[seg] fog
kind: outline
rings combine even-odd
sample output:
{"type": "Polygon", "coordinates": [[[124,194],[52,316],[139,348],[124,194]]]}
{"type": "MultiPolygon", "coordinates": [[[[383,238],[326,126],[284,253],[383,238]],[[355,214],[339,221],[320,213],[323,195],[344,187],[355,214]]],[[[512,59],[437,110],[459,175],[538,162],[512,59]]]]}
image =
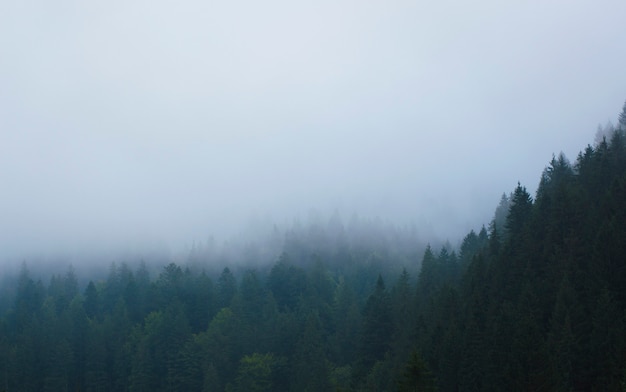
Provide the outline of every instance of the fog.
{"type": "Polygon", "coordinates": [[[553,155],[562,151],[571,159],[593,139],[597,124],[615,120],[626,98],[626,2],[619,0],[579,1],[325,1],[165,1],[113,0],[79,1],[0,1],[0,258],[18,258],[30,255],[118,249],[179,249],[212,236],[222,242],[242,231],[252,221],[287,227],[296,219],[306,220],[312,210],[328,217],[337,210],[345,221],[355,214],[403,225],[415,225],[420,237],[456,240],[490,220],[502,193],[511,191],[519,181],[534,193],[541,172],[553,155]]]}

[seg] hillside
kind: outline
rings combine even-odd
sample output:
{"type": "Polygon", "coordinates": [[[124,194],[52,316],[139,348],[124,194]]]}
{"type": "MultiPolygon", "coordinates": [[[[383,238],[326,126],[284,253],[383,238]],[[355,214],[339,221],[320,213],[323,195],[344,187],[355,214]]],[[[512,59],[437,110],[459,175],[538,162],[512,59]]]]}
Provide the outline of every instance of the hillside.
{"type": "Polygon", "coordinates": [[[272,265],[208,265],[195,253],[184,263],[170,263],[154,275],[145,265],[112,264],[107,277],[81,285],[73,268],[55,272],[46,283],[33,277],[26,262],[15,282],[13,299],[0,319],[0,389],[26,391],[404,391],[427,390],[452,391],[617,391],[626,389],[626,105],[615,130],[592,146],[588,145],[571,164],[563,154],[553,157],[541,176],[534,198],[521,183],[503,199],[488,227],[466,235],[459,249],[425,246],[408,232],[378,225],[358,236],[337,219],[327,226],[291,231],[272,265]]]}

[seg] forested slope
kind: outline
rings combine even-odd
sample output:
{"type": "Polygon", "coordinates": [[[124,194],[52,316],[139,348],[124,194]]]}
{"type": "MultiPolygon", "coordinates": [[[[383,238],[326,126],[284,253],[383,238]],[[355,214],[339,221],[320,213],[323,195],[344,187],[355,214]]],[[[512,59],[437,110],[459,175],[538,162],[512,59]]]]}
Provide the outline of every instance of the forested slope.
{"type": "Polygon", "coordinates": [[[619,126],[607,139],[585,149],[571,165],[563,155],[553,158],[543,173],[534,199],[521,184],[503,199],[489,228],[467,234],[458,250],[426,248],[420,260],[410,257],[410,251],[395,252],[396,242],[361,248],[343,241],[319,252],[305,242],[288,241],[273,266],[234,270],[226,266],[217,274],[202,271],[195,260],[193,267],[171,263],[152,278],[146,266],[112,265],[108,278],[80,286],[72,269],[54,275],[47,284],[32,278],[25,264],[17,282],[13,305],[0,318],[0,388],[9,391],[332,391],[404,391],[427,390],[454,391],[617,391],[625,389],[626,373],[626,111],[621,114],[619,126]]]}

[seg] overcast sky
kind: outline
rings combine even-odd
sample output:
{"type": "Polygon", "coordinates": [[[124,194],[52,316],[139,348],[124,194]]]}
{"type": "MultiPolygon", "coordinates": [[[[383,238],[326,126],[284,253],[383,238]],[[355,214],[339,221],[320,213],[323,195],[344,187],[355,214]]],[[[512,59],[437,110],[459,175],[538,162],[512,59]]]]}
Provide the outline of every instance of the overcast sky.
{"type": "Polygon", "coordinates": [[[573,162],[578,151],[593,141],[596,126],[616,119],[626,98],[626,0],[403,1],[335,0],[285,1],[0,0],[0,254],[13,257],[37,250],[45,252],[130,241],[165,241],[172,244],[230,234],[251,216],[269,217],[280,223],[305,214],[312,208],[325,212],[338,208],[345,221],[354,213],[404,224],[415,223],[423,233],[457,239],[470,229],[488,223],[502,193],[512,191],[518,180],[534,193],[541,172],[554,153],[564,152],[573,162]]]}

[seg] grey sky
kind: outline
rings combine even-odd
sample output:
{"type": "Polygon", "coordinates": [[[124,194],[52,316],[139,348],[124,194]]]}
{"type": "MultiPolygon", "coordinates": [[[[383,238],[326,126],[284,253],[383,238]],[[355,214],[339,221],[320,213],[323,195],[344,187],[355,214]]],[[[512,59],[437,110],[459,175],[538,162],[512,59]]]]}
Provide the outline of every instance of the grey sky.
{"type": "Polygon", "coordinates": [[[126,241],[190,241],[233,232],[249,215],[268,216],[281,223],[315,208],[326,212],[338,207],[346,220],[353,212],[403,224],[413,222],[426,234],[453,239],[489,220],[502,193],[510,191],[519,180],[533,192],[551,153],[565,152],[571,160],[593,137],[597,124],[615,120],[626,97],[626,4],[623,0],[461,1],[164,1],[117,0],[73,1],[0,0],[0,254],[15,256],[36,250],[47,251],[94,245],[107,246],[126,241]]]}

